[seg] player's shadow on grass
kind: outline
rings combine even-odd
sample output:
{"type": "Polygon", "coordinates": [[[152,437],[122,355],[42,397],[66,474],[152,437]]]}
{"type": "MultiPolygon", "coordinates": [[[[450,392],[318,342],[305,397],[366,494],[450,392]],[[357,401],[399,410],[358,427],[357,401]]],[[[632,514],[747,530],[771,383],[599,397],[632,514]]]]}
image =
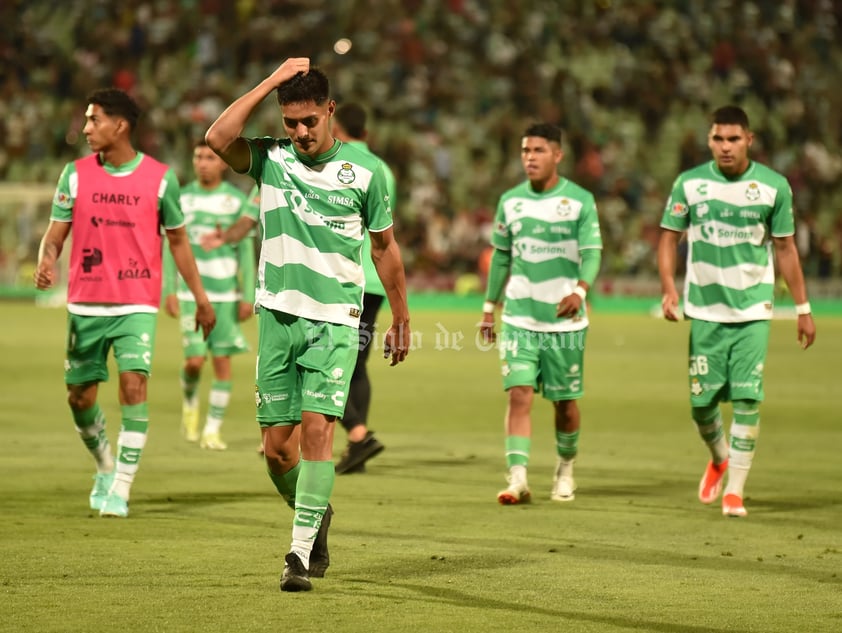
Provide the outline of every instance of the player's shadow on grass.
{"type": "Polygon", "coordinates": [[[138,500],[144,507],[144,513],[151,514],[163,514],[176,513],[185,509],[210,507],[225,504],[248,502],[255,500],[274,500],[271,494],[264,491],[228,491],[226,492],[176,492],[168,494],[155,496],[148,496],[138,500]]]}
{"type": "MultiPolygon", "coordinates": [[[[432,604],[436,608],[447,605],[513,614],[542,615],[552,618],[558,618],[558,630],[563,630],[565,626],[575,622],[583,622],[657,633],[722,633],[733,629],[664,622],[635,618],[630,616],[625,617],[559,609],[551,609],[524,603],[484,598],[457,590],[451,586],[443,587],[406,583],[389,583],[390,588],[401,588],[416,594],[415,600],[432,604]]],[[[396,598],[394,594],[378,593],[366,590],[366,598],[379,597],[391,602],[396,598]]],[[[333,588],[334,593],[343,593],[342,588],[333,588]]],[[[374,582],[358,579],[353,582],[364,583],[374,582]]],[[[350,590],[349,595],[359,596],[358,592],[350,590]]]]}

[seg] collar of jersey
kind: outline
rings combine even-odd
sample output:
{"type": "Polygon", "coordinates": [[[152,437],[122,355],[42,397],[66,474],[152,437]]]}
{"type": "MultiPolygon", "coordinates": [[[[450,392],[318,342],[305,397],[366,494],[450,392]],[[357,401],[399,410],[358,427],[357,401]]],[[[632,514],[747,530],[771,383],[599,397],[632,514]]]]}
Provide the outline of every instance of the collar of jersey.
{"type": "Polygon", "coordinates": [[[327,162],[337,154],[343,143],[337,139],[334,139],[334,144],[328,151],[315,157],[311,157],[301,154],[297,149],[294,143],[291,143],[291,147],[297,158],[306,165],[314,165],[327,162]]]}
{"type": "Polygon", "coordinates": [[[548,190],[540,192],[536,192],[532,187],[530,182],[526,181],[527,190],[529,194],[537,198],[547,197],[558,193],[565,187],[568,182],[566,178],[560,176],[558,182],[555,186],[548,190]]]}
{"type": "Polygon", "coordinates": [[[143,153],[138,151],[133,159],[118,166],[113,165],[113,164],[101,161],[101,154],[99,158],[99,164],[104,168],[107,173],[112,174],[129,173],[136,169],[144,155],[143,153]]]}
{"type": "Polygon", "coordinates": [[[754,160],[749,160],[748,166],[744,172],[734,177],[730,177],[724,174],[719,168],[715,160],[711,162],[711,168],[714,173],[725,181],[728,182],[738,182],[744,179],[749,178],[754,170],[755,164],[754,160]]]}

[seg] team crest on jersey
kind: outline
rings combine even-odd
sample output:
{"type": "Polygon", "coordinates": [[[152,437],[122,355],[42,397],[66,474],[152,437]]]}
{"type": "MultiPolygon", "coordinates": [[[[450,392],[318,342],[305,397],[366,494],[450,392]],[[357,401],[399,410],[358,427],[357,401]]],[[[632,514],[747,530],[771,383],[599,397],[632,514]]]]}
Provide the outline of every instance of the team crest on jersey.
{"type": "Polygon", "coordinates": [[[558,216],[562,219],[567,219],[573,213],[573,209],[569,199],[563,197],[559,202],[557,209],[558,216]]]}
{"type": "Polygon", "coordinates": [[[346,162],[341,165],[341,167],[337,174],[337,179],[342,183],[347,185],[352,183],[356,178],[356,174],[354,173],[352,163],[346,162]]]}
{"type": "Polygon", "coordinates": [[[755,182],[751,182],[748,186],[745,192],[746,197],[748,200],[753,202],[759,199],[761,195],[759,185],[755,182]]]}
{"type": "Polygon", "coordinates": [[[692,395],[696,396],[700,396],[704,391],[704,390],[698,378],[693,377],[691,381],[690,391],[692,395]]]}

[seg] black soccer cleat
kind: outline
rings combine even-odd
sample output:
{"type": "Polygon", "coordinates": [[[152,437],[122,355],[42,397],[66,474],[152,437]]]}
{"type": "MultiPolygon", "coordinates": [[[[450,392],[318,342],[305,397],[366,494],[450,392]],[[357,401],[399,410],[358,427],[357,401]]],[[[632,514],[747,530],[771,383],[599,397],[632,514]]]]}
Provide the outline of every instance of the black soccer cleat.
{"type": "Polygon", "coordinates": [[[348,442],[347,446],[335,468],[336,474],[348,474],[352,472],[361,472],[356,469],[362,466],[370,459],[374,457],[384,450],[385,446],[377,440],[372,431],[367,431],[365,438],[358,442],[348,442]]]}
{"type": "Polygon", "coordinates": [[[332,505],[328,504],[319,529],[313,545],[310,560],[310,568],[309,573],[310,577],[319,578],[323,578],[330,563],[328,547],[328,531],[330,526],[333,513],[332,505]]]}
{"type": "Polygon", "coordinates": [[[295,553],[291,552],[285,556],[285,565],[280,582],[280,590],[288,592],[310,591],[312,587],[307,570],[299,557],[295,553]]]}

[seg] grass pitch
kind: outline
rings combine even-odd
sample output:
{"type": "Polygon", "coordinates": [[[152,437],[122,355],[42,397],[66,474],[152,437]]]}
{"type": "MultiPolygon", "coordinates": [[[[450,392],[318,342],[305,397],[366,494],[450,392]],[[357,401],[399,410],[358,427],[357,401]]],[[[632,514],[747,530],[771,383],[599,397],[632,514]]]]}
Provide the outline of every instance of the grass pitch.
{"type": "MultiPolygon", "coordinates": [[[[707,458],[689,418],[686,388],[687,324],[670,324],[644,316],[594,315],[588,343],[576,501],[564,505],[548,500],[555,454],[549,404],[536,398],[530,476],[532,505],[499,507],[494,495],[504,485],[503,414],[505,407],[495,351],[480,350],[474,337],[478,313],[418,311],[412,315],[417,347],[404,365],[391,369],[374,353],[370,362],[374,391],[370,424],[388,449],[369,464],[368,474],[336,477],[330,567],[311,594],[281,594],[277,585],[290,535],[291,512],[277,497],[256,454],[258,431],[253,418],[253,354],[236,357],[234,395],[223,431],[230,450],[211,454],[181,440],[178,376],[181,358],[176,321],[161,316],[150,392],[151,429],[127,520],[105,520],[86,509],[93,466],[73,428],[61,383],[65,311],[4,303],[0,343],[0,632],[129,631],[453,632],[538,631],[676,633],[842,631],[842,470],[839,457],[842,320],[818,319],[818,344],[806,353],[797,348],[793,321],[773,322],[758,452],[747,489],[748,519],[724,519],[718,506],[704,507],[696,499],[696,485],[707,458]]],[[[99,390],[113,442],[119,425],[115,376],[99,390]]],[[[335,436],[337,456],[345,440],[341,427],[335,436]]],[[[257,343],[253,321],[246,328],[252,344],[257,343]]]]}

